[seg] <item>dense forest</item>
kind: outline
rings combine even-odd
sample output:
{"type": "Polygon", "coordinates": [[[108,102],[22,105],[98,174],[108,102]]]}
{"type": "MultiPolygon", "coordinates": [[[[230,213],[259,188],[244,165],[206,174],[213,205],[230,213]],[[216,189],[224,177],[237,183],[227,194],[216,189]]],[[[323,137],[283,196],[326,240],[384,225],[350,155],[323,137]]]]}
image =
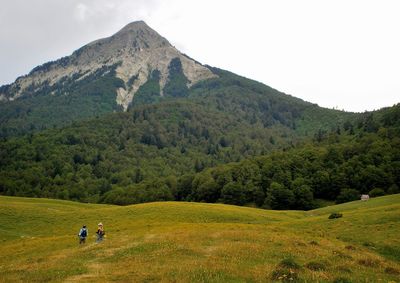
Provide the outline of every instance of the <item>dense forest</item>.
{"type": "Polygon", "coordinates": [[[163,200],[218,202],[278,209],[310,209],[317,206],[319,199],[341,202],[357,199],[362,192],[377,195],[398,192],[400,183],[400,105],[370,113],[357,114],[325,109],[277,91],[264,85],[218,69],[211,68],[219,77],[200,82],[189,88],[179,61],[173,60],[169,68],[171,79],[164,90],[164,96],[160,97],[159,72],[155,69],[149,76],[149,80],[139,89],[128,112],[111,113],[120,110],[111,98],[115,96],[115,87],[122,85],[113,75],[114,69],[105,70],[72,89],[73,84],[64,84],[64,91],[68,85],[71,95],[56,95],[48,101],[67,99],[71,104],[76,97],[77,112],[70,113],[61,120],[44,115],[32,120],[34,113],[41,113],[39,105],[48,103],[46,94],[37,93],[32,112],[26,111],[34,100],[30,97],[17,100],[11,104],[9,116],[3,115],[0,148],[0,194],[20,196],[59,198],[87,202],[127,204],[163,200]],[[101,97],[101,117],[96,110],[83,114],[92,104],[89,100],[101,97]]]}

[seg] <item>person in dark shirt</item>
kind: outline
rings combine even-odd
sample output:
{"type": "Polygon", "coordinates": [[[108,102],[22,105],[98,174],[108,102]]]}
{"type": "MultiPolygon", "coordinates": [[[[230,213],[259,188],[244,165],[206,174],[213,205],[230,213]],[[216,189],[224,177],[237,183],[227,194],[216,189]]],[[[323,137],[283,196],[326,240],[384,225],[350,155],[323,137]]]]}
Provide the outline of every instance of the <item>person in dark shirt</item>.
{"type": "Polygon", "coordinates": [[[86,225],[82,225],[84,226],[80,229],[78,236],[80,240],[79,243],[80,244],[84,244],[86,240],[86,238],[88,235],[88,231],[86,227],[86,225]]]}

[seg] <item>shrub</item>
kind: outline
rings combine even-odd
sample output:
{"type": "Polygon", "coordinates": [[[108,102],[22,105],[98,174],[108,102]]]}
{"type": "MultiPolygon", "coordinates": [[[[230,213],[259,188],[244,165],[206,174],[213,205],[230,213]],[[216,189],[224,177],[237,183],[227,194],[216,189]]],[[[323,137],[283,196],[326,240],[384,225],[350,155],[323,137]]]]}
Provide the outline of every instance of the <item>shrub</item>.
{"type": "Polygon", "coordinates": [[[293,258],[289,257],[284,259],[280,262],[279,266],[285,268],[300,269],[301,267],[293,258]]]}
{"type": "Polygon", "coordinates": [[[329,217],[327,218],[332,219],[340,218],[344,215],[343,214],[339,213],[334,212],[336,213],[331,213],[329,217]]]}
{"type": "Polygon", "coordinates": [[[383,189],[379,188],[375,188],[373,189],[369,192],[369,196],[372,197],[384,196],[385,195],[385,191],[383,189]]]}
{"type": "Polygon", "coordinates": [[[273,271],[272,275],[272,279],[274,280],[278,280],[284,282],[296,282],[299,280],[298,275],[298,270],[302,267],[291,257],[287,257],[282,260],[279,264],[277,268],[273,271]]]}

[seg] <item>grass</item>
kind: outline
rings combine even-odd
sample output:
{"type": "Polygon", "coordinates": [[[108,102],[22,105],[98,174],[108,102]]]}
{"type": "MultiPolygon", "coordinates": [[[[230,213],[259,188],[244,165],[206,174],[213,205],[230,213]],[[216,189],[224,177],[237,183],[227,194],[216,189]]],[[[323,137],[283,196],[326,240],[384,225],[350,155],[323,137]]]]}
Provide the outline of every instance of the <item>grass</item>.
{"type": "Polygon", "coordinates": [[[372,199],[367,202],[353,202],[306,212],[300,211],[271,211],[252,208],[215,204],[173,202],[151,203],[123,207],[104,205],[83,204],[58,200],[0,197],[0,282],[72,282],[76,281],[99,282],[113,281],[134,282],[331,282],[398,282],[400,267],[400,222],[400,194],[372,199]],[[106,240],[99,244],[95,243],[94,232],[99,221],[105,224],[106,240]],[[89,227],[89,236],[85,246],[79,246],[77,234],[83,223],[89,227]],[[337,219],[327,219],[332,212],[340,212],[344,217],[337,219]]]}

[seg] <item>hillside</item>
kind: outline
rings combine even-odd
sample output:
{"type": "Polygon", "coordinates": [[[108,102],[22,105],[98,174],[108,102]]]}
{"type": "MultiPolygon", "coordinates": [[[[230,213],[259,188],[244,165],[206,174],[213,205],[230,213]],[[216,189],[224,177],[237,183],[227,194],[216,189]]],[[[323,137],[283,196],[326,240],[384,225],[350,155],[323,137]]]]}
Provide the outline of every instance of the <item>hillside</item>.
{"type": "MultiPolygon", "coordinates": [[[[358,198],[358,193],[367,193],[376,188],[388,193],[396,193],[400,184],[398,165],[400,131],[397,124],[400,107],[396,106],[346,122],[328,131],[320,129],[316,134],[301,138],[296,133],[297,129],[290,128],[273,119],[275,113],[285,113],[272,108],[267,115],[257,110],[257,99],[262,100],[264,96],[255,94],[246,98],[235,92],[229,92],[220,99],[217,95],[204,93],[189,99],[172,99],[149,105],[138,105],[126,113],[117,113],[62,128],[16,138],[11,138],[0,142],[0,195],[58,198],[90,202],[102,202],[120,204],[167,200],[180,200],[214,202],[218,201],[233,204],[253,203],[258,206],[268,205],[273,208],[288,209],[309,209],[314,207],[313,198],[336,200],[343,189],[357,190],[352,197],[358,198]],[[265,201],[273,186],[283,187],[285,195],[301,194],[307,198],[306,203],[290,203],[285,206],[270,204],[265,201]],[[240,98],[247,102],[239,112],[235,101],[240,98]],[[272,121],[272,126],[264,127],[262,120],[272,121]]],[[[293,104],[287,103],[288,111],[294,108],[293,104]]],[[[296,120],[287,118],[287,124],[296,120]]]]}
{"type": "Polygon", "coordinates": [[[109,281],[216,282],[263,282],[267,281],[288,282],[397,282],[400,272],[400,246],[399,235],[400,194],[372,199],[367,202],[354,202],[306,212],[298,211],[272,211],[216,204],[184,203],[168,202],[143,204],[123,207],[103,205],[84,204],[56,200],[0,197],[0,239],[1,243],[0,282],[20,281],[41,282],[109,281]],[[94,231],[99,220],[105,224],[106,238],[102,244],[94,244],[94,231]],[[83,223],[89,226],[89,238],[85,246],[79,246],[76,235],[83,223]],[[343,212],[343,218],[331,220],[327,218],[331,212],[343,212]]]}

